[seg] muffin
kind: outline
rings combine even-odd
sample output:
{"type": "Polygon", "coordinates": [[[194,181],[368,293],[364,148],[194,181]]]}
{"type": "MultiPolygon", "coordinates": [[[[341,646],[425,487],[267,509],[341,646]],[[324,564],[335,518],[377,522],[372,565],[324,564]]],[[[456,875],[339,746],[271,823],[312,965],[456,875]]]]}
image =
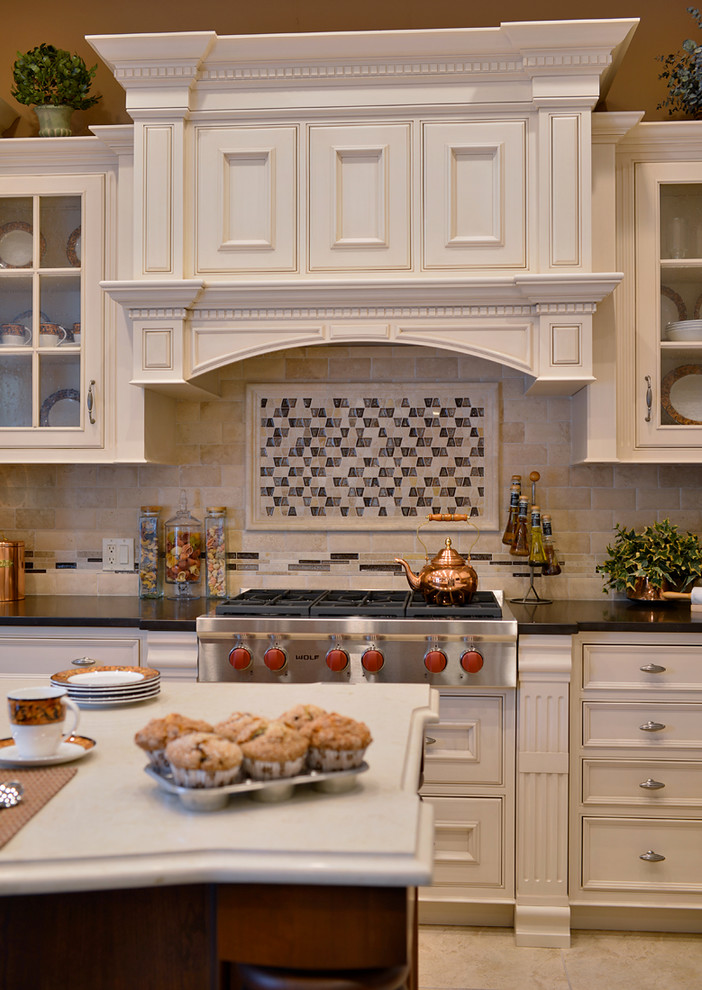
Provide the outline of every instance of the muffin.
{"type": "Polygon", "coordinates": [[[240,747],[235,743],[212,732],[192,732],[177,737],[166,745],[165,756],[172,773],[174,782],[180,786],[196,788],[209,788],[227,785],[236,782],[241,775],[242,761],[243,755],[240,747]]]}
{"type": "Polygon", "coordinates": [[[225,738],[238,743],[248,740],[265,729],[268,724],[269,720],[257,715],[246,712],[234,712],[225,719],[214,726],[214,731],[225,738]]]}
{"type": "Polygon", "coordinates": [[[284,712],[279,718],[280,721],[292,728],[296,729],[304,735],[308,734],[309,726],[314,719],[326,714],[325,710],[313,704],[300,704],[284,712]]]}
{"type": "Polygon", "coordinates": [[[165,757],[165,746],[172,740],[185,733],[194,732],[210,732],[214,729],[211,724],[205,721],[193,719],[177,713],[171,713],[164,717],[152,719],[140,730],[136,733],[134,738],[137,745],[146,752],[152,765],[158,769],[168,769],[168,763],[165,757]]]}
{"type": "Polygon", "coordinates": [[[313,720],[308,727],[307,736],[309,743],[307,762],[310,769],[325,771],[346,770],[361,766],[366,748],[372,741],[371,733],[365,723],[334,713],[328,713],[313,720]]]}
{"type": "Polygon", "coordinates": [[[304,771],[308,744],[306,738],[297,730],[278,721],[271,721],[262,732],[255,733],[251,738],[240,743],[244,758],[243,764],[246,772],[253,778],[259,780],[276,779],[294,776],[304,771]]]}

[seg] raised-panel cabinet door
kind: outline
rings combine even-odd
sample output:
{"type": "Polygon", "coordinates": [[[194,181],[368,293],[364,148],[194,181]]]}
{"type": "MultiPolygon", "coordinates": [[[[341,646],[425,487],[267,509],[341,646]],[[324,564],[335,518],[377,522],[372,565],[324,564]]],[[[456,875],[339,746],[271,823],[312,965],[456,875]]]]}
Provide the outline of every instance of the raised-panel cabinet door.
{"type": "Polygon", "coordinates": [[[526,123],[520,120],[507,120],[498,122],[425,123],[423,139],[423,231],[425,268],[526,268],[526,123]]]}
{"type": "Polygon", "coordinates": [[[382,270],[401,270],[410,268],[410,124],[403,123],[360,126],[311,126],[309,138],[309,271],[382,270]]]}
{"type": "Polygon", "coordinates": [[[195,269],[197,273],[288,272],[297,269],[297,128],[289,126],[275,127],[244,127],[200,128],[197,133],[196,226],[196,248],[195,269]]]}

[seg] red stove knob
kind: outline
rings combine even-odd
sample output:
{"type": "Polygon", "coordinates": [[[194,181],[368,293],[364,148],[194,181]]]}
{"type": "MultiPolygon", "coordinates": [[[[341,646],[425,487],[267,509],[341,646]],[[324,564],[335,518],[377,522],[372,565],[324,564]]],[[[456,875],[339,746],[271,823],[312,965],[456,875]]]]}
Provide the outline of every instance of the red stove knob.
{"type": "Polygon", "coordinates": [[[446,654],[442,651],[438,650],[430,650],[425,654],[424,663],[427,670],[433,673],[439,673],[445,669],[447,662],[446,654]]]}
{"type": "Polygon", "coordinates": [[[482,669],[484,662],[483,656],[477,650],[468,650],[462,654],[460,661],[462,668],[469,673],[477,673],[482,669]]]}
{"type": "Polygon", "coordinates": [[[330,670],[335,671],[341,671],[345,669],[348,664],[349,660],[348,654],[344,650],[337,648],[331,648],[326,655],[326,663],[330,670]]]}
{"type": "Polygon", "coordinates": [[[363,653],[361,661],[364,669],[369,672],[377,672],[383,667],[385,662],[383,653],[376,649],[369,648],[363,653]]]}
{"type": "Polygon", "coordinates": [[[251,666],[252,660],[251,652],[246,647],[234,647],[229,654],[229,661],[233,668],[237,670],[246,670],[251,666]]]}
{"type": "Polygon", "coordinates": [[[264,662],[268,669],[275,671],[280,670],[286,665],[286,656],[284,651],[280,648],[270,647],[264,654],[264,662]]]}

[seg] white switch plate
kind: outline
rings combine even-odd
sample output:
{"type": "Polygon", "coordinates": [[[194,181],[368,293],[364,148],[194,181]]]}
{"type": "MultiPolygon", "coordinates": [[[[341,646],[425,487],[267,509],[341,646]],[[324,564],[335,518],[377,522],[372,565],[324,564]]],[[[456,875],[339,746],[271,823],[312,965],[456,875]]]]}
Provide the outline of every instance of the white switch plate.
{"type": "Polygon", "coordinates": [[[122,571],[133,572],[135,563],[134,548],[134,538],[105,538],[103,542],[103,571],[122,571]]]}

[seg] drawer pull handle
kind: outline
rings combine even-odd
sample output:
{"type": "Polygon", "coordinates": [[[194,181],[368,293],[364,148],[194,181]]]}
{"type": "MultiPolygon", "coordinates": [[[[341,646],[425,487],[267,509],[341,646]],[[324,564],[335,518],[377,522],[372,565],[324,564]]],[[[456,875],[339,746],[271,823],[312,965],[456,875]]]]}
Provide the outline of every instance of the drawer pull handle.
{"type": "Polygon", "coordinates": [[[649,720],[648,722],[638,727],[641,731],[650,732],[655,732],[660,731],[666,728],[665,724],[656,722],[649,720]]]}
{"type": "Polygon", "coordinates": [[[640,855],[639,859],[651,862],[660,862],[665,860],[666,857],[651,850],[650,850],[645,853],[640,855]]]}
{"type": "Polygon", "coordinates": [[[425,736],[425,744],[428,746],[436,744],[436,739],[428,736],[425,736]]]}
{"type": "Polygon", "coordinates": [[[641,672],[654,673],[661,673],[666,671],[666,667],[653,663],[649,663],[640,667],[641,672]]]}
{"type": "Polygon", "coordinates": [[[71,661],[71,664],[82,667],[86,667],[95,665],[98,662],[94,659],[85,656],[83,657],[76,658],[71,661]]]}
{"type": "Polygon", "coordinates": [[[665,784],[649,777],[648,779],[640,783],[638,787],[645,789],[656,790],[664,788],[665,784]]]}

